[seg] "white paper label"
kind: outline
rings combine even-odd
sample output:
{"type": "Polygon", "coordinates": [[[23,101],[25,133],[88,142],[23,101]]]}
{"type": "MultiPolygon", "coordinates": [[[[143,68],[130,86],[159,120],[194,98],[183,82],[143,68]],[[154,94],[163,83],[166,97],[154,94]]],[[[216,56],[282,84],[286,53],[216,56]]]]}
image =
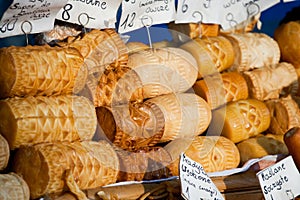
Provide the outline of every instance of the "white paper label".
{"type": "Polygon", "coordinates": [[[274,5],[281,2],[279,0],[230,0],[219,1],[221,3],[217,6],[221,6],[222,8],[220,15],[220,19],[222,19],[221,24],[222,28],[225,30],[232,28],[237,25],[251,17],[256,15],[274,5]]]}
{"type": "Polygon", "coordinates": [[[54,26],[54,21],[56,16],[58,12],[67,2],[67,0],[14,0],[13,2],[3,15],[0,24],[0,37],[7,37],[17,35],[33,33],[38,33],[47,31],[51,30],[54,26]]]}
{"type": "Polygon", "coordinates": [[[220,4],[223,0],[222,1],[218,0],[197,0],[199,1],[191,0],[178,0],[178,3],[176,16],[175,23],[197,23],[201,22],[206,23],[213,23],[218,24],[222,21],[218,18],[220,17],[218,13],[220,13],[220,4]]]}
{"type": "Polygon", "coordinates": [[[206,173],[203,168],[202,165],[194,161],[190,158],[185,155],[186,154],[181,154],[180,161],[180,179],[182,191],[182,196],[187,199],[191,199],[196,200],[205,199],[222,200],[224,199],[220,192],[206,173]]]}
{"type": "Polygon", "coordinates": [[[278,200],[276,199],[285,200],[291,200],[300,194],[300,175],[297,169],[291,156],[288,157],[273,165],[257,173],[257,177],[258,177],[262,191],[266,200],[278,200]]]}
{"type": "Polygon", "coordinates": [[[119,25],[118,30],[119,33],[124,33],[139,29],[145,26],[149,26],[153,25],[158,24],[168,23],[175,20],[175,0],[122,0],[122,11],[119,25]]]}
{"type": "Polygon", "coordinates": [[[69,0],[67,4],[61,9],[57,15],[57,19],[64,21],[81,25],[87,28],[105,29],[106,28],[115,28],[115,26],[117,11],[120,5],[121,1],[122,0],[69,0]]]}

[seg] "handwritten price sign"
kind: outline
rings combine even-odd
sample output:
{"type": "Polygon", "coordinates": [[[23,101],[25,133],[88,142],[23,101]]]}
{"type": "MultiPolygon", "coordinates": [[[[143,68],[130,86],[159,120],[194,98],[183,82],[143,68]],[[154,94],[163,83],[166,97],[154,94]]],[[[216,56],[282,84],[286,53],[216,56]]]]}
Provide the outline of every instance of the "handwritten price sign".
{"type": "Polygon", "coordinates": [[[157,24],[169,23],[175,19],[175,1],[173,0],[122,0],[122,12],[120,22],[118,29],[118,32],[121,33],[129,32],[143,27],[152,25],[157,24]]]}
{"type": "Polygon", "coordinates": [[[300,187],[299,183],[300,179],[300,175],[295,165],[291,156],[290,156],[277,163],[257,173],[257,176],[259,180],[262,191],[266,200],[273,200],[277,199],[284,200],[291,200],[300,194],[300,187]]]}
{"type": "Polygon", "coordinates": [[[0,22],[0,38],[7,37],[17,35],[33,33],[38,33],[47,31],[51,30],[54,26],[54,21],[56,16],[58,12],[67,2],[67,0],[15,0],[10,6],[4,14],[0,22]]]}
{"type": "Polygon", "coordinates": [[[202,165],[196,162],[184,154],[181,154],[180,163],[180,178],[182,190],[182,196],[187,199],[199,199],[199,200],[203,199],[224,200],[224,199],[220,192],[206,173],[203,168],[202,165]]]}
{"type": "Polygon", "coordinates": [[[267,0],[269,1],[261,0],[225,0],[220,2],[219,7],[220,5],[222,9],[220,15],[220,19],[222,19],[221,23],[222,29],[227,30],[241,23],[251,17],[256,15],[274,5],[281,2],[279,1],[281,0],[267,0]]]}
{"type": "Polygon", "coordinates": [[[77,24],[82,25],[87,28],[95,28],[99,29],[110,28],[115,28],[116,17],[117,11],[120,5],[121,0],[113,0],[115,1],[107,0],[70,0],[59,12],[57,15],[57,19],[68,22],[77,24]]]}
{"type": "Polygon", "coordinates": [[[221,20],[219,20],[220,6],[219,6],[221,1],[219,0],[197,0],[199,1],[191,0],[178,0],[178,6],[176,16],[175,23],[197,23],[201,22],[206,23],[212,23],[219,24],[221,20]]]}
{"type": "Polygon", "coordinates": [[[196,0],[178,0],[178,4],[176,16],[175,23],[197,23],[201,22],[206,23],[220,24],[224,30],[230,29],[265,10],[274,5],[280,2],[280,0],[267,0],[269,1],[261,0],[196,0]]]}

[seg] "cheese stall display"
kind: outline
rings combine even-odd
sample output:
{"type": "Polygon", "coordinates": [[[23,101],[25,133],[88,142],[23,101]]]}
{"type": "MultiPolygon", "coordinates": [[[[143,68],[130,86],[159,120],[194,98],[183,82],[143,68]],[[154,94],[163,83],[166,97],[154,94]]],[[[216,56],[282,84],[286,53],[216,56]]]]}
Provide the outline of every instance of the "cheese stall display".
{"type": "MultiPolygon", "coordinates": [[[[145,25],[149,42],[132,41],[115,28],[90,28],[59,21],[52,30],[36,34],[35,43],[22,46],[13,45],[0,48],[0,199],[67,200],[107,199],[139,200],[162,199],[184,199],[180,175],[182,166],[180,162],[183,154],[200,164],[225,199],[265,199],[255,173],[273,165],[291,155],[299,166],[299,152],[294,146],[299,146],[300,112],[300,78],[299,43],[300,25],[299,21],[281,24],[276,31],[274,37],[254,31],[254,25],[259,22],[260,13],[251,16],[246,22],[224,31],[219,24],[198,22],[178,24],[171,22],[164,28],[171,32],[169,41],[151,42],[150,26],[145,25]],[[247,169],[245,165],[255,159],[259,160],[247,169]],[[264,160],[269,156],[276,156],[276,160],[264,160]]],[[[133,12],[120,26],[131,26],[137,13],[133,12]]],[[[148,0],[142,7],[154,2],[148,0]]],[[[156,6],[157,10],[170,8],[156,6]]],[[[108,27],[111,19],[104,21],[108,27]]],[[[88,16],[88,20],[95,20],[88,16]]]]}

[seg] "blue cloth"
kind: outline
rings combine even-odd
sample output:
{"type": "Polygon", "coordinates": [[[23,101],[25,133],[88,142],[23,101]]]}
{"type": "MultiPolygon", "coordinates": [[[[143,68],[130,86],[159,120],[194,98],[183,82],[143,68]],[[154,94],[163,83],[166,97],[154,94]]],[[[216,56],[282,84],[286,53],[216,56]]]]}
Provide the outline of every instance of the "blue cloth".
{"type": "MultiPolygon", "coordinates": [[[[275,29],[279,26],[280,23],[286,15],[289,12],[294,8],[299,7],[300,5],[300,1],[298,0],[297,1],[286,3],[282,3],[282,2],[262,12],[261,16],[261,20],[263,24],[261,30],[254,29],[255,32],[260,32],[265,33],[270,36],[273,37],[275,29]]],[[[299,18],[300,18],[300,14],[298,13],[299,18]]]]}

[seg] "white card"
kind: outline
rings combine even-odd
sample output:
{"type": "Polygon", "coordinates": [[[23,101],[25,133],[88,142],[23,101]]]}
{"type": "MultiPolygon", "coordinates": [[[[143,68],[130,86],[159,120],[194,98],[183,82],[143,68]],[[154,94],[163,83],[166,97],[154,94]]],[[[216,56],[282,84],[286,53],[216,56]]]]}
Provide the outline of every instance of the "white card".
{"type": "Polygon", "coordinates": [[[257,176],[259,180],[262,191],[266,200],[278,200],[276,199],[285,200],[291,200],[300,194],[300,175],[291,156],[288,157],[273,165],[257,173],[257,176]]]}
{"type": "Polygon", "coordinates": [[[119,25],[118,30],[119,33],[124,33],[139,29],[145,26],[149,26],[153,25],[158,24],[168,23],[175,20],[175,0],[122,0],[122,11],[119,25]]]}
{"type": "Polygon", "coordinates": [[[55,18],[58,12],[67,2],[67,0],[14,0],[13,2],[3,15],[3,16],[0,22],[0,38],[12,36],[16,35],[36,33],[45,32],[51,30],[54,26],[55,18]]]}
{"type": "Polygon", "coordinates": [[[121,0],[100,0],[96,1],[92,0],[69,0],[65,6],[61,9],[57,15],[57,19],[64,21],[81,25],[87,28],[103,29],[108,28],[115,28],[116,19],[117,11],[120,5],[121,0]]]}
{"type": "Polygon", "coordinates": [[[205,199],[224,200],[224,199],[220,192],[206,173],[203,168],[202,165],[194,161],[190,158],[184,154],[182,152],[180,159],[180,173],[179,171],[182,191],[182,196],[187,199],[205,199]]]}
{"type": "Polygon", "coordinates": [[[221,1],[223,2],[218,5],[222,7],[222,9],[220,12],[221,25],[224,30],[227,30],[241,23],[251,17],[256,15],[265,10],[278,3],[280,3],[280,0],[230,0],[221,1]]]}
{"type": "Polygon", "coordinates": [[[218,24],[222,21],[219,19],[220,15],[218,14],[220,11],[220,5],[223,0],[178,0],[178,3],[176,16],[175,23],[197,23],[201,22],[206,23],[211,23],[218,24]]]}

